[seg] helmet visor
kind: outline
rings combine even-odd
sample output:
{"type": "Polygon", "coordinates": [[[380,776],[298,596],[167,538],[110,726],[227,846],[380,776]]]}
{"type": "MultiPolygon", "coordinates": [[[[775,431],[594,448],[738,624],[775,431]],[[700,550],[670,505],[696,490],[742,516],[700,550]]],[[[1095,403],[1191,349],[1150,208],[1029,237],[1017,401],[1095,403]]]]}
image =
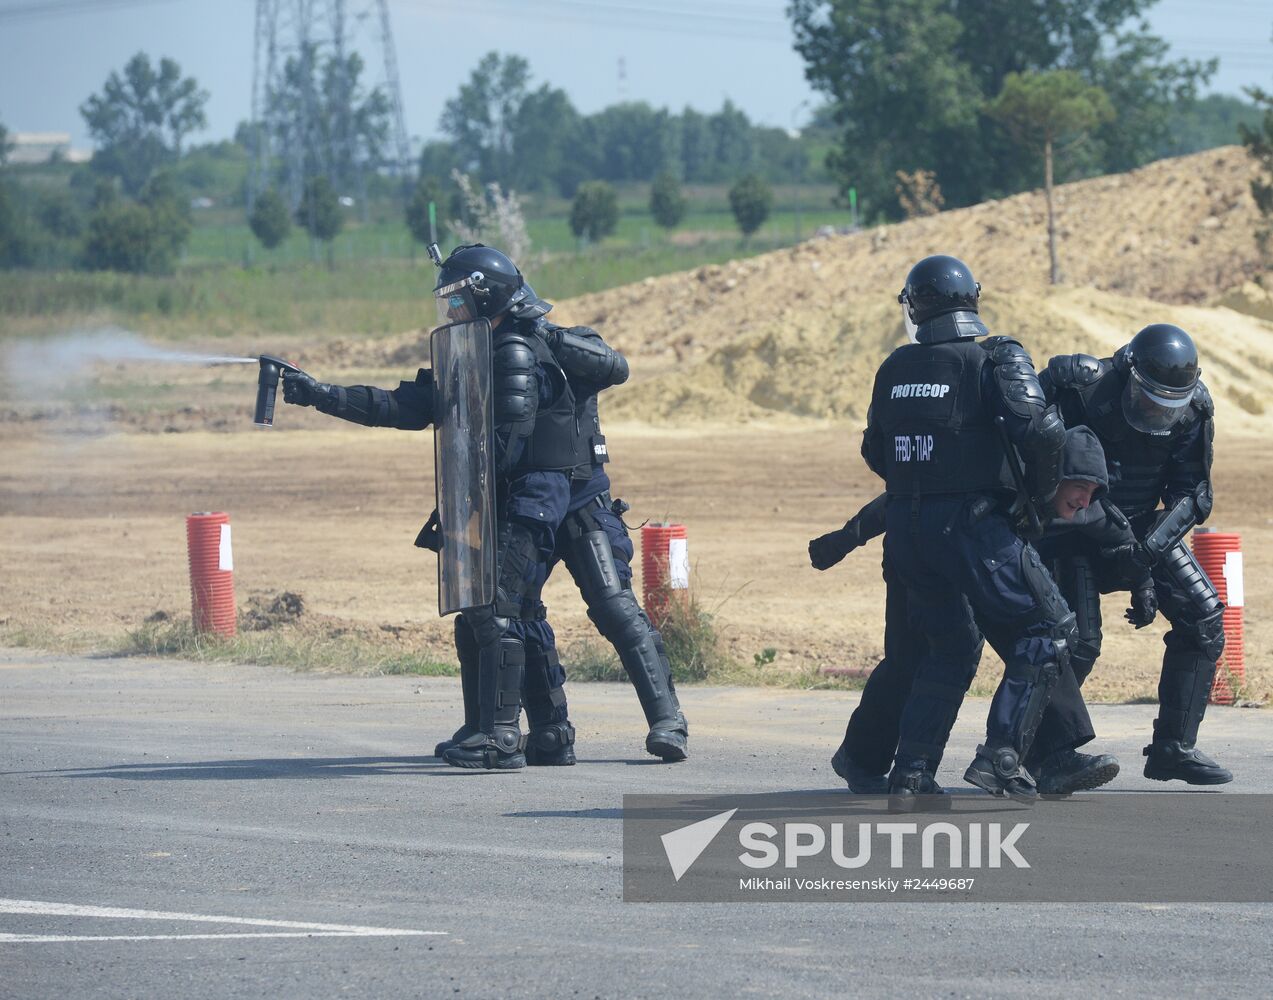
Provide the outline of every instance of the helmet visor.
{"type": "Polygon", "coordinates": [[[434,293],[439,325],[445,325],[473,320],[479,317],[474,296],[474,276],[469,276],[451,284],[437,288],[434,293]]]}
{"type": "Polygon", "coordinates": [[[1125,418],[1134,429],[1143,433],[1154,435],[1166,435],[1185,414],[1194,394],[1195,387],[1173,390],[1157,386],[1151,387],[1133,368],[1122,397],[1122,407],[1125,418]]]}
{"type": "Polygon", "coordinates": [[[901,300],[904,323],[905,328],[909,342],[914,343],[918,343],[917,335],[918,327],[912,318],[909,304],[903,299],[901,300]]]}

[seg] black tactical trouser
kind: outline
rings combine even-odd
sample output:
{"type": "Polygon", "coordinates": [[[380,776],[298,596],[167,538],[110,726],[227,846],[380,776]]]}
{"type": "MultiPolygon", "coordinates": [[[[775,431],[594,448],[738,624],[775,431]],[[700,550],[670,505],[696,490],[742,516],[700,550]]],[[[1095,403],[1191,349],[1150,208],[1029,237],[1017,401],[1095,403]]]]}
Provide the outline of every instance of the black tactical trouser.
{"type": "MultiPolygon", "coordinates": [[[[884,657],[868,677],[859,702],[848,723],[843,744],[854,765],[876,774],[887,772],[896,754],[902,710],[910,693],[918,662],[925,650],[925,640],[910,626],[906,590],[885,563],[886,603],[884,657]]],[[[1074,671],[1068,667],[1062,670],[1044,713],[1032,754],[1041,757],[1059,749],[1081,746],[1094,738],[1095,734],[1074,671]]],[[[1011,651],[1010,638],[993,630],[987,638],[1001,658],[1011,651]]],[[[940,760],[939,756],[933,763],[934,772],[940,760]]]]}
{"type": "MultiPolygon", "coordinates": [[[[1165,650],[1158,688],[1160,711],[1154,726],[1155,737],[1194,744],[1206,707],[1218,660],[1224,648],[1223,608],[1215,588],[1182,541],[1167,553],[1152,572],[1160,612],[1172,626],[1164,637],[1165,650]]],[[[1077,537],[1044,545],[1044,554],[1048,556],[1061,591],[1076,614],[1077,637],[1072,658],[1078,684],[1084,683],[1101,651],[1102,633],[1100,594],[1124,589],[1110,560],[1102,559],[1094,546],[1077,537]]],[[[1053,700],[1060,698],[1059,713],[1048,713],[1037,738],[1057,748],[1081,746],[1087,731],[1073,712],[1074,700],[1082,701],[1079,692],[1058,691],[1053,700]]]]}
{"type": "Polygon", "coordinates": [[[970,618],[974,614],[1004,640],[1005,674],[993,698],[987,722],[986,748],[1011,748],[1022,758],[1030,748],[1044,710],[1065,664],[1073,618],[1034,549],[1015,534],[1006,516],[996,509],[977,517],[976,495],[891,498],[886,513],[885,560],[906,588],[909,625],[926,641],[901,719],[897,756],[900,767],[932,766],[940,759],[962,699],[978,665],[983,639],[970,618]]]}

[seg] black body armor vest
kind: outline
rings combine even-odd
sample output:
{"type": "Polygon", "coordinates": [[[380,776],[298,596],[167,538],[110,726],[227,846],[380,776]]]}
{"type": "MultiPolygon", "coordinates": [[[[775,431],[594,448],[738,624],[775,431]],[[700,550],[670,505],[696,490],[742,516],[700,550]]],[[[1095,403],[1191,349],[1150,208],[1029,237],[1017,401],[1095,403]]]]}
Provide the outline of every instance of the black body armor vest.
{"type": "Polygon", "coordinates": [[[897,349],[887,358],[877,373],[871,406],[872,422],[877,428],[887,492],[892,495],[913,495],[1014,491],[1014,486],[993,416],[981,395],[983,370],[991,358],[981,344],[971,340],[906,345],[897,349]]]}
{"type": "Polygon", "coordinates": [[[534,429],[526,442],[513,472],[542,471],[570,471],[591,460],[587,431],[583,425],[572,387],[546,343],[537,335],[525,336],[525,341],[533,350],[537,363],[548,372],[553,382],[553,402],[546,407],[541,403],[536,413],[534,429]]]}
{"type": "Polygon", "coordinates": [[[1129,426],[1122,410],[1122,398],[1129,374],[1116,358],[1099,361],[1099,375],[1090,360],[1085,369],[1078,369],[1080,376],[1091,380],[1084,382],[1058,379],[1062,366],[1049,365],[1049,385],[1067,428],[1085,424],[1095,432],[1104,449],[1111,476],[1108,498],[1129,518],[1155,510],[1167,487],[1167,474],[1173,448],[1180,436],[1191,431],[1206,415],[1201,407],[1203,399],[1209,400],[1205,387],[1200,385],[1186,415],[1165,435],[1144,434],[1129,426]]]}

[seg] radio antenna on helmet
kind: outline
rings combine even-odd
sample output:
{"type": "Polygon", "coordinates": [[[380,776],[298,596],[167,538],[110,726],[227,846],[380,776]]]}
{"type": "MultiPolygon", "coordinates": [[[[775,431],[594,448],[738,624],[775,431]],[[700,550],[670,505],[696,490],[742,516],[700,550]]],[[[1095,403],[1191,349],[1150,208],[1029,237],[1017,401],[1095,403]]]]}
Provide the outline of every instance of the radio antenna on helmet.
{"type": "Polygon", "coordinates": [[[434,265],[440,268],[443,262],[437,240],[436,211],[436,202],[430,201],[428,207],[430,242],[427,249],[428,254],[434,265]]]}

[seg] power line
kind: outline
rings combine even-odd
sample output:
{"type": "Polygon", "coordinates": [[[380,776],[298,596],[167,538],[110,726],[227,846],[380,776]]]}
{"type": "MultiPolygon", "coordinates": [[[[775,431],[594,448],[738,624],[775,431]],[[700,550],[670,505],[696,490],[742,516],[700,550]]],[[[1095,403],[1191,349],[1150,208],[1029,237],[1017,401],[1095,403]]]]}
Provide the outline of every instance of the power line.
{"type": "Polygon", "coordinates": [[[25,22],[50,17],[78,14],[105,13],[136,7],[160,4],[172,4],[183,0],[22,0],[22,2],[0,5],[0,22],[25,22]]]}

